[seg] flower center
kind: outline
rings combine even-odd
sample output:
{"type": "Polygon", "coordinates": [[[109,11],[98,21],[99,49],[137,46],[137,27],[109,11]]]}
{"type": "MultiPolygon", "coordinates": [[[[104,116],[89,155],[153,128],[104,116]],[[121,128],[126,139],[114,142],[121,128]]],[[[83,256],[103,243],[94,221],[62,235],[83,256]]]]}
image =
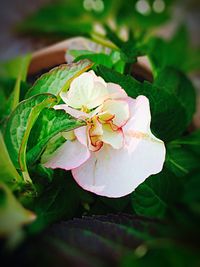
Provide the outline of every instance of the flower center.
{"type": "Polygon", "coordinates": [[[82,106],[81,109],[82,112],[89,113],[90,111],[86,106],[82,106]]]}
{"type": "Polygon", "coordinates": [[[86,119],[87,125],[87,130],[89,149],[92,151],[98,151],[103,145],[106,140],[105,141],[105,136],[111,135],[109,136],[113,137],[116,134],[119,129],[113,122],[113,118],[116,116],[105,112],[101,113],[101,112],[91,117],[93,118],[86,119]]]}
{"type": "Polygon", "coordinates": [[[96,151],[100,149],[103,145],[102,139],[103,131],[102,126],[98,119],[98,117],[96,114],[95,116],[86,120],[87,124],[87,130],[89,145],[89,149],[93,151],[96,151]]]}

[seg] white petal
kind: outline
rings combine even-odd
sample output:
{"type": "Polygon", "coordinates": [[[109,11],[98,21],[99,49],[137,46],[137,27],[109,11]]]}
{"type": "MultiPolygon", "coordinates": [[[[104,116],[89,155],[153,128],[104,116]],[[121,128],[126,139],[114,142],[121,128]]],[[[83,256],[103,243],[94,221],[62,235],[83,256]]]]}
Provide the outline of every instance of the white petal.
{"type": "Polygon", "coordinates": [[[105,100],[106,99],[108,98],[108,93],[107,89],[102,83],[96,82],[94,83],[94,87],[92,93],[92,94],[88,100],[87,105],[85,105],[89,108],[87,109],[92,109],[97,107],[102,104],[105,100]]]}
{"type": "Polygon", "coordinates": [[[66,93],[62,93],[61,96],[63,100],[69,106],[77,109],[78,108],[86,107],[86,108],[90,109],[94,108],[103,103],[108,94],[107,88],[106,87],[103,83],[98,80],[100,79],[95,79],[93,74],[89,72],[85,72],[73,80],[70,87],[69,91],[66,93]]]}
{"type": "Polygon", "coordinates": [[[59,148],[54,153],[49,161],[44,163],[43,165],[48,168],[53,168],[51,169],[59,168],[67,170],[70,170],[79,166],[85,162],[86,161],[87,161],[90,156],[90,152],[87,147],[81,144],[78,140],[73,140],[75,141],[67,141],[59,148]]]}
{"type": "Polygon", "coordinates": [[[96,75],[94,71],[92,70],[91,69],[88,73],[92,74],[94,79],[94,82],[98,82],[102,84],[106,87],[106,83],[102,77],[96,75]]]}
{"type": "Polygon", "coordinates": [[[146,178],[161,171],[162,169],[165,157],[165,145],[161,142],[156,142],[149,139],[140,139],[134,138],[129,147],[122,148],[117,150],[105,145],[97,152],[92,154],[92,156],[83,164],[79,167],[72,170],[73,177],[81,187],[98,195],[116,198],[124,196],[134,191],[136,187],[142,183],[146,178]]]}
{"type": "Polygon", "coordinates": [[[67,94],[67,99],[65,99],[67,105],[68,105],[74,108],[82,108],[82,106],[86,106],[86,105],[88,101],[88,96],[90,99],[94,86],[94,80],[91,74],[90,74],[86,72],[82,74],[73,80],[70,86],[69,90],[67,94]]]}

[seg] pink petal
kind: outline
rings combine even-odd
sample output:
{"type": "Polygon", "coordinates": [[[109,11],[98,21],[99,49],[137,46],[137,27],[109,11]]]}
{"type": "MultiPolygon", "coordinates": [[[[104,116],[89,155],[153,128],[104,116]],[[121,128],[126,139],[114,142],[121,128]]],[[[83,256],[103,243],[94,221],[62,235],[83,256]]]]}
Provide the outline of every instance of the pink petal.
{"type": "Polygon", "coordinates": [[[66,170],[70,170],[78,167],[86,161],[87,161],[90,156],[90,152],[87,147],[81,144],[78,140],[73,140],[75,141],[67,141],[59,148],[58,148],[52,156],[51,159],[43,164],[45,167],[54,169],[57,168],[61,168],[66,170]]]}
{"type": "Polygon", "coordinates": [[[130,114],[130,118],[126,124],[124,125],[123,130],[125,132],[132,131],[145,133],[149,133],[150,129],[151,116],[150,111],[149,100],[144,96],[138,96],[136,99],[128,98],[130,114]]]}
{"type": "Polygon", "coordinates": [[[107,89],[110,95],[110,98],[113,99],[120,99],[127,98],[128,96],[124,89],[122,89],[122,87],[117,84],[113,83],[107,83],[107,89]]]}
{"type": "Polygon", "coordinates": [[[79,142],[84,145],[87,146],[87,126],[82,126],[84,127],[80,127],[74,130],[74,133],[79,142]]]}

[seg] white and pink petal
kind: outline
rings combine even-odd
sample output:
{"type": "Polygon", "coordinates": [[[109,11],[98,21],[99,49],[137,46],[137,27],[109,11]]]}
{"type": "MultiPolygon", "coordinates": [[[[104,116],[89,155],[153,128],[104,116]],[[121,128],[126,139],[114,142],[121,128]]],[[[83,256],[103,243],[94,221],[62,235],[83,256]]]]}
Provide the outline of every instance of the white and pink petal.
{"type": "Polygon", "coordinates": [[[121,89],[123,88],[119,85],[114,83],[107,83],[107,89],[109,93],[109,98],[112,99],[120,99],[127,98],[128,96],[124,89],[121,89]]]}
{"type": "MultiPolygon", "coordinates": [[[[106,114],[110,115],[109,114],[114,116],[112,120],[113,124],[117,126],[118,127],[122,127],[128,120],[130,115],[129,108],[129,104],[124,100],[106,100],[103,105],[102,110],[102,116],[103,118],[106,114]]],[[[101,116],[100,117],[101,119],[101,116]]]]}
{"type": "Polygon", "coordinates": [[[90,155],[90,152],[88,148],[82,144],[76,139],[77,140],[71,141],[67,141],[60,146],[52,155],[50,159],[46,162],[42,162],[45,167],[54,169],[59,168],[67,170],[70,170],[78,167],[89,159],[90,155]]]}
{"type": "Polygon", "coordinates": [[[56,110],[64,110],[65,112],[78,119],[84,119],[89,117],[89,114],[86,113],[76,109],[74,109],[70,107],[65,104],[61,104],[59,105],[55,105],[54,108],[56,110]]]}
{"type": "Polygon", "coordinates": [[[158,142],[150,138],[141,139],[135,138],[129,145],[121,149],[115,149],[105,144],[98,152],[92,154],[90,158],[83,164],[79,167],[72,170],[73,177],[81,187],[98,195],[115,198],[124,196],[132,192],[148,177],[161,171],[162,169],[165,158],[165,148],[163,142],[158,142]]]}

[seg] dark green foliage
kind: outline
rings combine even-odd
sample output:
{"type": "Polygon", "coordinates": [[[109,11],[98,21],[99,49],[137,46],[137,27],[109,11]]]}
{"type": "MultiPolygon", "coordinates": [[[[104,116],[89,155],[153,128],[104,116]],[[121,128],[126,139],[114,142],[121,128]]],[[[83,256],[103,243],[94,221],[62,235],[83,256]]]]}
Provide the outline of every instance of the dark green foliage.
{"type": "MultiPolygon", "coordinates": [[[[72,220],[62,222],[54,225],[47,230],[41,235],[23,244],[23,246],[16,251],[12,258],[6,259],[7,265],[11,266],[13,263],[21,265],[22,263],[29,266],[56,266],[59,262],[59,266],[83,266],[90,267],[95,265],[100,267],[117,266],[129,267],[136,266],[155,266],[155,263],[164,266],[181,267],[198,266],[199,260],[197,254],[188,244],[182,245],[173,237],[166,238],[162,231],[163,226],[159,221],[150,219],[149,218],[126,214],[108,214],[110,215],[85,217],[80,219],[77,218],[72,220]],[[140,236],[145,232],[147,236],[140,236]]],[[[170,228],[172,224],[168,223],[164,228],[170,228]]]]}
{"type": "Polygon", "coordinates": [[[191,120],[195,107],[195,97],[194,88],[184,75],[176,71],[172,72],[171,80],[168,76],[170,69],[163,70],[158,76],[153,85],[148,82],[141,83],[137,81],[132,77],[123,75],[105,67],[99,65],[98,72],[106,81],[117,83],[121,85],[122,88],[126,91],[128,95],[134,98],[140,95],[144,95],[148,97],[152,113],[152,129],[155,134],[162,139],[169,141],[174,139],[180,136],[184,131],[188,125],[191,120]],[[180,77],[181,74],[183,76],[183,81],[180,77]],[[169,78],[164,77],[161,79],[162,76],[166,76],[169,78]],[[185,86],[183,88],[182,82],[185,86]]]}
{"type": "Polygon", "coordinates": [[[182,188],[182,184],[180,180],[171,172],[164,169],[162,173],[149,177],[145,182],[138,187],[132,195],[132,204],[133,208],[138,215],[143,215],[152,217],[157,218],[162,218],[166,217],[166,213],[168,209],[172,204],[177,202],[181,195],[182,188]]]}
{"type": "Polygon", "coordinates": [[[156,72],[165,67],[172,66],[176,68],[186,72],[196,70],[198,70],[200,65],[200,52],[199,48],[194,47],[190,48],[189,35],[185,26],[181,26],[177,31],[173,37],[168,41],[164,41],[163,39],[155,37],[150,40],[148,46],[149,50],[148,54],[154,67],[154,71],[156,72]]]}
{"type": "Polygon", "coordinates": [[[136,0],[126,1],[128,2],[111,0],[103,1],[93,1],[92,7],[84,8],[83,2],[82,0],[72,1],[61,0],[56,3],[53,3],[43,8],[36,13],[29,17],[22,23],[18,26],[18,30],[29,34],[31,33],[37,35],[45,34],[49,36],[66,37],[70,36],[83,35],[87,36],[91,34],[93,30],[93,22],[106,23],[112,15],[117,21],[118,25],[126,23],[132,30],[133,27],[138,30],[151,28],[165,22],[170,18],[169,10],[170,4],[174,1],[170,0],[166,1],[166,6],[162,13],[157,13],[152,9],[153,1],[148,1],[151,7],[151,12],[148,14],[140,14],[136,8],[136,0]]]}

